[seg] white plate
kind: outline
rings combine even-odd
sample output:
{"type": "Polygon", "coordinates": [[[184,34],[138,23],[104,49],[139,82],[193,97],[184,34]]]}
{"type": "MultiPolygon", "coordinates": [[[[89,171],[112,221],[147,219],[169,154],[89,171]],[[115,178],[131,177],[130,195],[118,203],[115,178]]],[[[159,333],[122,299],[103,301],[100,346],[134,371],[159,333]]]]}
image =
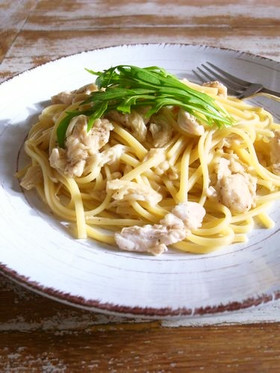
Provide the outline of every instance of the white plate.
{"type": "MultiPolygon", "coordinates": [[[[91,51],[56,60],[19,75],[0,86],[0,204],[1,208],[0,223],[0,268],[4,274],[36,291],[61,301],[91,310],[137,316],[173,317],[206,314],[235,310],[275,299],[280,297],[280,239],[279,224],[272,230],[257,229],[251,235],[248,244],[230,246],[208,255],[194,255],[170,252],[158,257],[118,251],[89,240],[75,240],[64,230],[63,226],[47,213],[33,193],[23,195],[14,176],[17,167],[19,150],[28,131],[35,118],[52,95],[63,90],[77,88],[91,81],[92,77],[83,69],[87,67],[96,70],[102,70],[116,64],[133,64],[141,66],[158,65],[179,76],[192,77],[191,70],[201,63],[211,61],[245,78],[257,81],[272,89],[280,88],[280,63],[244,53],[201,46],[183,45],[134,45],[108,48],[91,51]]],[[[265,104],[276,116],[280,115],[280,105],[266,99],[265,104]]],[[[280,214],[275,207],[271,215],[279,222],[280,214]]]]}

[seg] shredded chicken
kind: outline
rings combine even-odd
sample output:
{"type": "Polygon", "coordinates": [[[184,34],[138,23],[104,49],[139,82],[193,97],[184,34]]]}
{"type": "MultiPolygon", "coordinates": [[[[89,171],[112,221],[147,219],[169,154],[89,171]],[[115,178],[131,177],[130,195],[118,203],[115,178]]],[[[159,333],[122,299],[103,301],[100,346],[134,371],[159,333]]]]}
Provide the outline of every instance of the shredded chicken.
{"type": "Polygon", "coordinates": [[[22,179],[20,183],[20,184],[24,189],[29,190],[30,190],[38,185],[43,182],[43,177],[41,169],[39,165],[36,165],[29,167],[26,173],[22,179]]]}
{"type": "Polygon", "coordinates": [[[159,123],[151,122],[149,126],[149,130],[152,136],[153,142],[153,146],[156,147],[162,147],[167,144],[170,139],[171,139],[173,130],[171,126],[166,123],[166,125],[161,124],[159,123]]]}
{"type": "Polygon", "coordinates": [[[107,186],[106,188],[107,192],[114,192],[112,198],[118,201],[145,201],[153,205],[159,202],[162,198],[161,194],[157,192],[149,186],[144,184],[139,184],[132,181],[117,179],[107,181],[107,186]]]}
{"type": "Polygon", "coordinates": [[[270,157],[272,165],[272,169],[275,174],[280,175],[280,132],[279,130],[274,132],[274,136],[271,141],[270,144],[270,157]]]}
{"type": "Polygon", "coordinates": [[[191,231],[200,227],[205,214],[205,209],[200,204],[193,202],[186,202],[178,205],[159,222],[159,224],[129,227],[123,228],[121,232],[115,234],[115,239],[117,244],[120,249],[128,251],[147,252],[157,255],[167,251],[167,245],[173,244],[186,238],[191,231]]]}
{"type": "Polygon", "coordinates": [[[63,104],[68,105],[72,104],[73,98],[75,97],[75,93],[70,91],[64,91],[62,92],[61,92],[56,95],[52,96],[51,101],[54,104],[63,104]]]}
{"type": "Polygon", "coordinates": [[[89,157],[87,160],[86,167],[85,165],[84,172],[86,172],[94,169],[97,175],[99,173],[101,168],[106,164],[112,165],[111,170],[115,175],[118,174],[118,176],[114,176],[111,173],[111,177],[114,178],[120,177],[123,175],[119,172],[114,172],[113,169],[118,170],[118,166],[120,158],[124,151],[125,148],[126,147],[120,144],[117,144],[101,152],[98,152],[89,157]]]}
{"type": "Polygon", "coordinates": [[[221,157],[217,169],[217,183],[215,188],[217,192],[218,197],[224,205],[225,205],[234,213],[240,213],[245,212],[249,210],[255,205],[256,191],[256,179],[249,174],[245,172],[244,167],[238,162],[233,159],[229,160],[221,157]]]}
{"type": "Polygon", "coordinates": [[[243,174],[237,173],[238,174],[233,174],[227,177],[223,177],[219,182],[219,191],[221,198],[222,202],[233,212],[240,213],[248,211],[252,207],[253,203],[253,189],[248,179],[243,174]]]}
{"type": "Polygon", "coordinates": [[[171,120],[167,114],[171,114],[165,109],[166,110],[162,110],[157,114],[152,116],[151,121],[149,125],[149,130],[152,136],[153,146],[159,148],[157,147],[162,147],[164,146],[171,140],[173,132],[173,127],[171,121],[171,120]]]}
{"type": "Polygon", "coordinates": [[[220,82],[218,81],[211,81],[203,84],[203,86],[214,87],[212,88],[217,88],[217,95],[222,97],[227,98],[227,87],[220,82]]]}
{"type": "Polygon", "coordinates": [[[192,115],[186,111],[185,111],[181,108],[180,107],[178,114],[177,124],[182,130],[188,134],[197,136],[201,136],[204,132],[204,129],[203,125],[200,125],[193,115],[192,115]]]}
{"type": "Polygon", "coordinates": [[[95,84],[91,83],[84,86],[76,90],[72,91],[65,91],[61,92],[56,95],[52,96],[51,100],[53,104],[64,104],[69,105],[77,101],[83,97],[83,96],[88,95],[92,92],[97,90],[97,86],[95,84]]]}
{"type": "Polygon", "coordinates": [[[107,149],[102,152],[96,153],[95,155],[99,160],[99,162],[98,162],[101,167],[105,165],[105,164],[109,164],[111,165],[118,161],[123,153],[125,148],[125,146],[120,144],[117,144],[107,149]]]}
{"type": "MultiPolygon", "coordinates": [[[[113,129],[113,125],[106,119],[96,119],[90,131],[87,130],[87,117],[83,114],[73,118],[70,123],[66,135],[66,147],[74,146],[77,139],[86,149],[90,154],[94,154],[101,148],[108,143],[110,135],[110,131],[113,129]]],[[[75,149],[72,150],[75,151],[75,149]]]]}
{"type": "MultiPolygon", "coordinates": [[[[166,218],[174,215],[175,216],[183,222],[185,229],[192,231],[200,227],[205,214],[205,209],[199,203],[191,202],[187,202],[176,205],[173,209],[172,212],[166,215],[164,219],[160,222],[163,224],[167,224],[165,222],[166,218]]],[[[169,222],[168,226],[172,225],[169,222]]]]}
{"type": "Polygon", "coordinates": [[[87,84],[81,87],[74,91],[77,94],[83,93],[85,94],[89,94],[94,91],[98,90],[98,87],[93,83],[89,83],[91,84],[87,84]]]}
{"type": "Polygon", "coordinates": [[[109,141],[110,132],[113,128],[113,125],[106,119],[97,119],[94,124],[91,130],[87,132],[87,117],[83,114],[73,118],[70,123],[66,134],[65,149],[59,148],[54,148],[51,153],[50,158],[50,166],[71,177],[80,176],[83,174],[86,164],[90,157],[95,154],[109,141]]]}
{"type": "Polygon", "coordinates": [[[144,141],[146,137],[147,131],[146,123],[143,115],[134,110],[132,110],[130,114],[124,114],[119,112],[115,110],[111,110],[107,115],[108,118],[117,122],[121,124],[125,127],[129,129],[131,129],[132,135],[140,141],[144,141]]]}

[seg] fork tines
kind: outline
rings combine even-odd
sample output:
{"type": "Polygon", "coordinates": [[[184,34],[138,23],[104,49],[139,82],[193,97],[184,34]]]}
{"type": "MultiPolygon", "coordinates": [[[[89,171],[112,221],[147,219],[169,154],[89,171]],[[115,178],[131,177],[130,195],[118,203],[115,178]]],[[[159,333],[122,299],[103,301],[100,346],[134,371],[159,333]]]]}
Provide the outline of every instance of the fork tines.
{"type": "Polygon", "coordinates": [[[232,75],[211,63],[207,62],[204,64],[200,64],[202,65],[196,69],[198,70],[193,70],[193,72],[197,77],[200,81],[205,82],[206,78],[209,81],[217,80],[226,85],[230,94],[236,94],[239,90],[241,91],[247,88],[249,83],[232,75]]]}

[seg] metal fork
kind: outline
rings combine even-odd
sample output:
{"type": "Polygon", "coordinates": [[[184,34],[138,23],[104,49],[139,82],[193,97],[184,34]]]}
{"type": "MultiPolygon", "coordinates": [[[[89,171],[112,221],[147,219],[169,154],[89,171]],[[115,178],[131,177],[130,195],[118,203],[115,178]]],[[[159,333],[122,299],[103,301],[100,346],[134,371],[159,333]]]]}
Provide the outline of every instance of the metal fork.
{"type": "Polygon", "coordinates": [[[245,98],[259,92],[262,92],[274,95],[280,97],[280,92],[274,91],[267,88],[262,85],[263,84],[249,82],[236,77],[223,70],[219,67],[207,61],[206,64],[203,64],[192,72],[203,82],[217,80],[222,83],[227,87],[229,94],[237,97],[238,98],[245,98]]]}

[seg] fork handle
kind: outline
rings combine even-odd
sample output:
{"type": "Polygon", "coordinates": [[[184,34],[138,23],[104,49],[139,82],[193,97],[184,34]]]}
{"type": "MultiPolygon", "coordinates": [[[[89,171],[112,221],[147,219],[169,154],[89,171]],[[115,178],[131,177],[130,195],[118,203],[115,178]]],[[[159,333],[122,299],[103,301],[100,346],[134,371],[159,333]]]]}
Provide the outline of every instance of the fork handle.
{"type": "Polygon", "coordinates": [[[280,97],[280,92],[274,91],[267,88],[263,87],[260,92],[266,93],[277,96],[278,97],[280,97]]]}

